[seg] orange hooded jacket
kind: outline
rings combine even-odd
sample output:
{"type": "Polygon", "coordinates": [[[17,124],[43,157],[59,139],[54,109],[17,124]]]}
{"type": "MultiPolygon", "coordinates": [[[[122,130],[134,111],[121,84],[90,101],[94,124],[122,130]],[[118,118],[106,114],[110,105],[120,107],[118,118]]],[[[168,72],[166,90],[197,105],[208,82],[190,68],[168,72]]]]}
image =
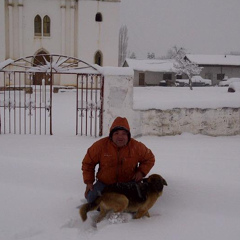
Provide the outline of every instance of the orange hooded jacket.
{"type": "Polygon", "coordinates": [[[111,184],[119,182],[128,182],[132,180],[137,171],[142,172],[144,176],[148,174],[155,162],[155,158],[151,150],[147,148],[144,144],[131,138],[130,135],[130,128],[126,118],[117,117],[114,121],[110,129],[110,136],[111,136],[113,129],[119,128],[123,128],[127,130],[129,134],[129,141],[127,145],[123,147],[119,148],[116,145],[111,139],[111,137],[107,137],[101,139],[96,142],[88,149],[87,153],[84,158],[82,163],[83,179],[85,184],[94,183],[95,179],[95,168],[98,164],[98,171],[96,177],[98,180],[106,184],[111,184]]]}

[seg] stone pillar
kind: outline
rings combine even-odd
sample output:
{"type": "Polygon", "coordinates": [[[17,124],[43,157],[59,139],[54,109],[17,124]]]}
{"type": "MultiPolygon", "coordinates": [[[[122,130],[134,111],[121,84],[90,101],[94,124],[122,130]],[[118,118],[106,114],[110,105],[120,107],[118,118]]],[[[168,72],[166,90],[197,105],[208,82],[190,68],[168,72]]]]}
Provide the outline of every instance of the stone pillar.
{"type": "Polygon", "coordinates": [[[62,25],[61,34],[61,41],[62,39],[61,49],[62,55],[65,55],[66,43],[66,5],[65,0],[62,0],[61,3],[61,27],[62,25]]]}
{"type": "Polygon", "coordinates": [[[103,135],[106,136],[109,134],[109,129],[114,119],[119,116],[127,118],[130,125],[132,135],[135,136],[136,134],[136,130],[134,126],[136,126],[137,122],[135,118],[135,114],[133,110],[133,79],[132,75],[126,75],[130,73],[121,73],[121,75],[117,75],[117,73],[120,73],[122,69],[120,68],[113,68],[109,69],[103,67],[104,77],[104,96],[103,129],[103,135]]]}
{"type": "Polygon", "coordinates": [[[23,57],[23,0],[18,0],[19,16],[19,20],[18,18],[19,22],[19,57],[23,57]]]}
{"type": "Polygon", "coordinates": [[[70,56],[75,57],[74,50],[75,40],[74,42],[75,34],[75,0],[71,0],[70,13],[71,28],[70,31],[71,31],[70,34],[70,56]]]}
{"type": "Polygon", "coordinates": [[[14,58],[13,54],[14,56],[13,51],[14,53],[13,48],[13,42],[14,44],[13,37],[13,0],[8,0],[8,4],[9,16],[9,58],[13,58],[12,59],[14,58]]]}

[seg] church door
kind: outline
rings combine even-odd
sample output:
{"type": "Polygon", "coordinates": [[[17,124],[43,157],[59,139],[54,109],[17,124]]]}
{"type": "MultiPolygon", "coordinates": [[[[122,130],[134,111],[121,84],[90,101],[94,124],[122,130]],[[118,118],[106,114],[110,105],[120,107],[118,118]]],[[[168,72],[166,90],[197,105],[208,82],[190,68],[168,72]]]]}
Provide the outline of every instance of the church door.
{"type": "MultiPolygon", "coordinates": [[[[35,73],[33,76],[33,84],[36,85],[42,85],[42,81],[44,78],[45,82],[45,85],[49,85],[50,83],[50,75],[45,74],[47,73],[38,72],[40,73],[35,73]]],[[[50,62],[50,58],[49,55],[42,56],[44,55],[42,54],[47,54],[43,51],[42,51],[38,53],[39,54],[35,56],[33,64],[34,67],[39,66],[41,66],[46,65],[46,61],[50,62]]]]}

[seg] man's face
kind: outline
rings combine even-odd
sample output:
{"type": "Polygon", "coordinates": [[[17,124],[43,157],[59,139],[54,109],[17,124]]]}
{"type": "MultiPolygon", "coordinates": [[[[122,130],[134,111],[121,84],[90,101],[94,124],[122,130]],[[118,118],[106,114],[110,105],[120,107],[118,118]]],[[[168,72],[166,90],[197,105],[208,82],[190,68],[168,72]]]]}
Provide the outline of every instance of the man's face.
{"type": "Polygon", "coordinates": [[[127,131],[123,130],[117,130],[117,131],[113,133],[112,137],[112,141],[119,147],[121,147],[125,146],[128,142],[128,135],[127,131]]]}

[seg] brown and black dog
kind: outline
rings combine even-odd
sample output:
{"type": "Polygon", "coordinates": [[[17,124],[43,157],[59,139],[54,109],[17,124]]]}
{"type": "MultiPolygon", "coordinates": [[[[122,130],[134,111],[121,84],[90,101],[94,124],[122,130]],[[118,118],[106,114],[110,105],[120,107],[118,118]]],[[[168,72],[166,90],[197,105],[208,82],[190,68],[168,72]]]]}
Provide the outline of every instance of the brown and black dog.
{"type": "Polygon", "coordinates": [[[99,197],[92,203],[87,203],[81,206],[79,213],[83,221],[87,220],[87,213],[96,209],[100,209],[100,213],[97,218],[96,222],[100,222],[106,215],[109,211],[118,212],[126,212],[135,213],[133,218],[137,219],[146,216],[150,217],[148,210],[154,205],[157,200],[162,194],[163,189],[164,185],[167,186],[166,180],[157,174],[153,174],[146,178],[142,182],[138,183],[133,182],[131,183],[120,183],[107,186],[99,197]]]}

